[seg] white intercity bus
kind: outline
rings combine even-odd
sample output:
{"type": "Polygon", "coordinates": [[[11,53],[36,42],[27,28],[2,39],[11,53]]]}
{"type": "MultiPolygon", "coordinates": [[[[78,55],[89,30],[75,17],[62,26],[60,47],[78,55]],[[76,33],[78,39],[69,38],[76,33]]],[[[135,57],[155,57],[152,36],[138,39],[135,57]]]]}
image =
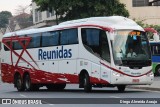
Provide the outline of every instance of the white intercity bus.
{"type": "Polygon", "coordinates": [[[2,81],[6,83],[13,83],[18,91],[25,91],[38,90],[40,87],[45,86],[50,90],[61,90],[65,88],[66,84],[79,84],[79,88],[83,88],[87,92],[91,91],[92,87],[117,87],[119,92],[123,92],[127,85],[141,85],[139,84],[147,85],[152,83],[154,78],[151,66],[151,56],[149,44],[147,37],[146,37],[144,29],[138,25],[132,20],[124,17],[118,16],[111,16],[109,17],[94,17],[70,21],[64,22],[58,25],[50,27],[41,28],[26,30],[17,31],[5,34],[2,41],[2,60],[1,58],[2,66],[2,81]]]}

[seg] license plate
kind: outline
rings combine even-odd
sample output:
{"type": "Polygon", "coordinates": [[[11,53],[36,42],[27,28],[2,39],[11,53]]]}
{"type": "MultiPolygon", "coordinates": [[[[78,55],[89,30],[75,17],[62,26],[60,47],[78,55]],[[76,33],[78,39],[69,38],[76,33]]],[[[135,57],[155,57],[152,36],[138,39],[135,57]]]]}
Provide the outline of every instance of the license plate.
{"type": "Polygon", "coordinates": [[[132,82],[135,83],[139,83],[139,79],[133,79],[132,82]]]}

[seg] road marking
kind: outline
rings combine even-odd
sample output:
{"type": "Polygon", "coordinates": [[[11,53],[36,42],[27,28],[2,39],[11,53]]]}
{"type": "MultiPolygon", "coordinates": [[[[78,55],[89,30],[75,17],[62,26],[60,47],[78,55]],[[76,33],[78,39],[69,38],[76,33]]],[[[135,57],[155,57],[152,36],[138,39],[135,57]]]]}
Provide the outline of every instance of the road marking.
{"type": "Polygon", "coordinates": [[[49,103],[45,101],[41,101],[51,106],[54,106],[56,104],[49,104],[49,103]]]}
{"type": "Polygon", "coordinates": [[[148,90],[143,90],[142,88],[143,91],[152,92],[160,93],[160,91],[148,90]]]}
{"type": "Polygon", "coordinates": [[[112,98],[120,98],[122,97],[113,96],[109,96],[112,98]]]}
{"type": "Polygon", "coordinates": [[[54,106],[54,104],[49,104],[50,106],[54,106]]]}
{"type": "Polygon", "coordinates": [[[26,98],[28,97],[22,94],[19,95],[22,97],[26,98]]]}
{"type": "Polygon", "coordinates": [[[129,89],[132,90],[136,90],[149,92],[153,92],[160,93],[160,91],[149,90],[143,89],[129,89]]]}

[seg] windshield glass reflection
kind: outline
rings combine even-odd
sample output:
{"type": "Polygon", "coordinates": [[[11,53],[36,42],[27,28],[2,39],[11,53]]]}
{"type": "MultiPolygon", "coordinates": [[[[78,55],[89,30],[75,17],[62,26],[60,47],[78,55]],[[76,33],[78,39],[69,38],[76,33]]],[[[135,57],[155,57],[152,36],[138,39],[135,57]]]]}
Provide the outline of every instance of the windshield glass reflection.
{"type": "Polygon", "coordinates": [[[113,41],[112,42],[113,49],[114,61],[116,65],[131,66],[147,66],[151,64],[151,55],[149,50],[149,46],[147,37],[145,36],[145,32],[140,31],[126,30],[124,31],[117,31],[116,35],[115,36],[113,41]]]}

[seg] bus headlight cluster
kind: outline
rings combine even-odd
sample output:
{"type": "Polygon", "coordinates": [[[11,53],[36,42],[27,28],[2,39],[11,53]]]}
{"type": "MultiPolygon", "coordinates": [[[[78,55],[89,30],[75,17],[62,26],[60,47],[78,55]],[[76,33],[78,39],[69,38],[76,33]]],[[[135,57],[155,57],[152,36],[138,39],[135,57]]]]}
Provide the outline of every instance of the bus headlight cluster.
{"type": "Polygon", "coordinates": [[[151,72],[146,75],[149,77],[154,76],[153,72],[151,72]]]}
{"type": "Polygon", "coordinates": [[[116,72],[113,72],[113,76],[121,76],[121,74],[116,72]]]}

